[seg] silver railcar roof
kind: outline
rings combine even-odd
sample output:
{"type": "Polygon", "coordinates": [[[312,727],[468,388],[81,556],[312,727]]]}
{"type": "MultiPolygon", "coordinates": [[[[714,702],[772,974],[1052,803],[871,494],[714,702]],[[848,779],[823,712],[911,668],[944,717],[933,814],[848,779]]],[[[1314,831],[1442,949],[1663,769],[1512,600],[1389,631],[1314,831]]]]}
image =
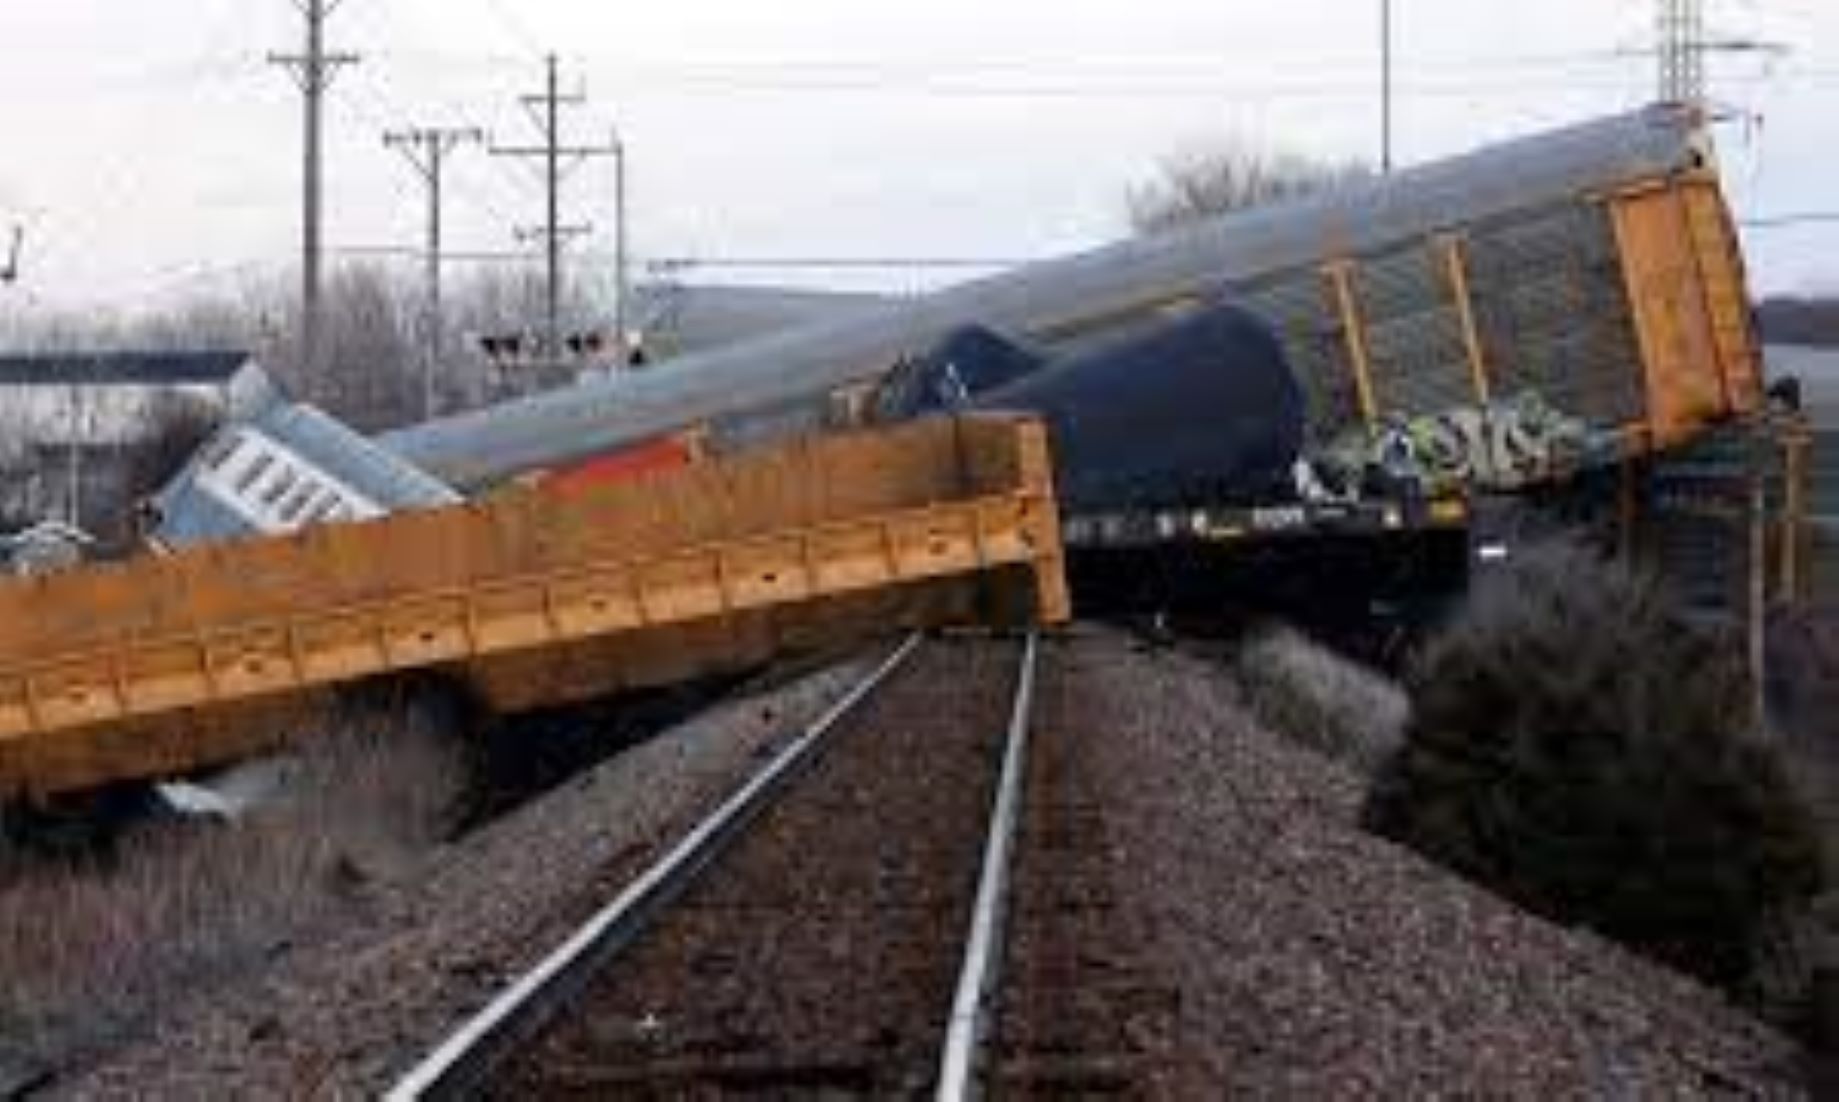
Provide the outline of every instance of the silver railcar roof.
{"type": "Polygon", "coordinates": [[[1505,212],[1697,167],[1709,159],[1709,146],[1696,117],[1682,110],[1658,107],[1500,144],[1466,155],[1351,184],[1332,193],[1227,216],[1161,236],[1125,241],[1066,259],[1044,262],[837,322],[810,326],[678,360],[654,369],[568,388],[386,434],[378,442],[413,465],[459,485],[481,485],[524,470],[580,458],[724,414],[771,406],[876,375],[902,356],[918,353],[958,325],[974,322],[1025,334],[1342,255],[1361,252],[1505,212]]]}

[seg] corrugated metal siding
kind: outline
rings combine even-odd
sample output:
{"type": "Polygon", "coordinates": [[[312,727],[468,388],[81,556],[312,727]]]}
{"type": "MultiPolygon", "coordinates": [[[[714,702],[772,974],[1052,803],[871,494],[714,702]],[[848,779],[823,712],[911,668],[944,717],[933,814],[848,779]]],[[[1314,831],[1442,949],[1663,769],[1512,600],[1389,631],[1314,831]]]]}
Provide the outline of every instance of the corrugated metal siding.
{"type": "MultiPolygon", "coordinates": [[[[1643,416],[1643,367],[1612,224],[1601,205],[1577,198],[1459,227],[1478,335],[1494,400],[1535,391],[1557,410],[1583,418],[1600,431],[1613,431],[1643,416]]],[[[1370,362],[1379,416],[1411,418],[1478,403],[1475,382],[1440,233],[1346,258],[1370,362]]],[[[1308,397],[1311,444],[1324,445],[1362,422],[1345,330],[1326,273],[1309,267],[1226,288],[1228,295],[1266,318],[1279,332],[1308,397]]]]}
{"type": "Polygon", "coordinates": [[[1365,325],[1379,410],[1416,415],[1475,404],[1473,380],[1461,332],[1456,302],[1443,268],[1441,253],[1433,240],[1427,239],[1366,259],[1356,270],[1358,293],[1365,325]]]}
{"type": "Polygon", "coordinates": [[[322,467],[326,472],[351,485],[381,504],[404,508],[439,506],[459,501],[458,495],[446,486],[310,405],[279,406],[255,420],[254,425],[322,467]]]}
{"type": "Polygon", "coordinates": [[[1644,406],[1642,361],[1621,271],[1612,222],[1602,206],[1579,200],[1550,206],[1475,228],[1467,247],[1477,322],[1496,395],[1503,398],[1530,391],[1538,393],[1556,409],[1582,417],[1598,428],[1614,428],[1641,417],[1644,406]]]}

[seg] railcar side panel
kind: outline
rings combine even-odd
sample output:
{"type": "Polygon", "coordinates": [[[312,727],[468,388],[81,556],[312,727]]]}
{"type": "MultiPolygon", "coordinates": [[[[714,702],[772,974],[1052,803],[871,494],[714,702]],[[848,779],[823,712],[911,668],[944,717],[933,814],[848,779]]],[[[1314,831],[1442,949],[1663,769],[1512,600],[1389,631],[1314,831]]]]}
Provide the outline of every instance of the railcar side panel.
{"type": "Polygon", "coordinates": [[[798,442],[760,453],[582,489],[567,499],[526,489],[473,503],[227,544],[0,584],[0,794],[45,793],[216,765],[225,749],[264,741],[221,732],[217,716],[250,705],[310,697],[329,686],[386,673],[435,669],[473,681],[491,703],[528,708],[589,692],[729,669],[767,657],[758,640],[821,635],[832,605],[861,607],[860,596],[881,597],[900,613],[853,620],[856,635],[915,618],[935,623],[951,604],[904,604],[913,587],[1007,592],[1026,619],[1055,623],[1069,615],[1051,470],[1043,426],[1028,418],[977,416],[798,442]]]}

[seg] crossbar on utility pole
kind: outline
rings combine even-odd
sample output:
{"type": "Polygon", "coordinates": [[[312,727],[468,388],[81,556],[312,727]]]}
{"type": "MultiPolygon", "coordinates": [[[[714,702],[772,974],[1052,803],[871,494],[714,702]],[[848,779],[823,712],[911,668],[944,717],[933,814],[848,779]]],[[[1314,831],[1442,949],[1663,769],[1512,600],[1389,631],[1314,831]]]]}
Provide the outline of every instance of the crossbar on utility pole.
{"type": "Polygon", "coordinates": [[[561,188],[566,160],[570,168],[589,158],[616,154],[617,144],[603,146],[565,145],[561,138],[560,107],[585,103],[585,96],[580,93],[563,94],[560,90],[559,65],[554,54],[546,58],[546,89],[541,93],[519,97],[539,129],[542,144],[534,147],[491,147],[494,155],[541,158],[543,166],[546,196],[545,221],[541,228],[519,231],[520,239],[539,238],[545,243],[546,272],[545,293],[545,353],[558,369],[561,363],[561,304],[563,289],[562,249],[566,239],[591,232],[591,226],[561,224],[561,188]]]}
{"type": "Polygon", "coordinates": [[[444,315],[442,298],[443,202],[443,179],[446,156],[463,145],[484,143],[484,132],[477,128],[413,127],[386,133],[383,140],[386,146],[399,150],[427,185],[428,204],[426,265],[425,340],[422,380],[423,418],[432,418],[436,412],[436,375],[443,352],[444,315]]]}
{"type": "Polygon", "coordinates": [[[361,60],[355,53],[327,51],[324,39],[324,23],[345,0],[292,0],[305,16],[305,48],[302,54],[270,54],[269,62],[287,68],[302,91],[304,107],[302,249],[302,352],[304,369],[310,374],[321,368],[321,269],[322,241],[323,97],[338,69],[361,60]]]}

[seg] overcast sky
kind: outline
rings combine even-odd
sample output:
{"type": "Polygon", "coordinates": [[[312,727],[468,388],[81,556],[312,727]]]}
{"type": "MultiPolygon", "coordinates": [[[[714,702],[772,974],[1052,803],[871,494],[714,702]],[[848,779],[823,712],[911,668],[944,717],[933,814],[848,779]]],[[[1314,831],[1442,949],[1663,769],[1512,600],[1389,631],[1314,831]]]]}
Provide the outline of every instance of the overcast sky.
{"type": "MultiPolygon", "coordinates": [[[[411,123],[479,124],[504,143],[526,144],[535,136],[515,97],[541,87],[541,55],[552,48],[589,101],[564,119],[576,141],[601,142],[616,125],[632,151],[634,238],[646,257],[1041,256],[1084,248],[1122,232],[1122,191],[1168,153],[1229,137],[1338,158],[1377,156],[1377,0],[927,0],[671,0],[661,5],[584,0],[346,0],[330,22],[332,44],[364,54],[362,64],[340,74],[328,104],[328,243],[347,247],[416,246],[425,209],[417,177],[379,141],[383,128],[411,123]]],[[[298,241],[299,95],[266,53],[299,48],[301,16],[291,0],[0,0],[7,64],[0,68],[0,219],[25,222],[29,237],[21,287],[0,291],[0,311],[109,303],[136,310],[287,268],[298,241]]],[[[1634,107],[1651,97],[1653,0],[1397,0],[1400,160],[1419,161],[1534,129],[1634,107]]],[[[1717,31],[1790,45],[1788,57],[1731,56],[1713,61],[1714,93],[1753,119],[1721,129],[1725,171],[1745,219],[1839,208],[1839,5],[1827,0],[1711,1],[1717,31]]],[[[451,164],[449,245],[457,250],[513,250],[512,225],[539,218],[542,196],[532,166],[467,150],[451,164]]],[[[1839,223],[1752,231],[1754,279],[1763,290],[1839,289],[1839,223]]],[[[610,166],[596,161],[571,177],[565,211],[602,231],[583,244],[585,265],[603,267],[612,219],[610,166]]],[[[747,279],[813,284],[827,274],[760,271],[747,279]]],[[[911,274],[891,284],[919,286],[939,277],[911,274]]]]}

